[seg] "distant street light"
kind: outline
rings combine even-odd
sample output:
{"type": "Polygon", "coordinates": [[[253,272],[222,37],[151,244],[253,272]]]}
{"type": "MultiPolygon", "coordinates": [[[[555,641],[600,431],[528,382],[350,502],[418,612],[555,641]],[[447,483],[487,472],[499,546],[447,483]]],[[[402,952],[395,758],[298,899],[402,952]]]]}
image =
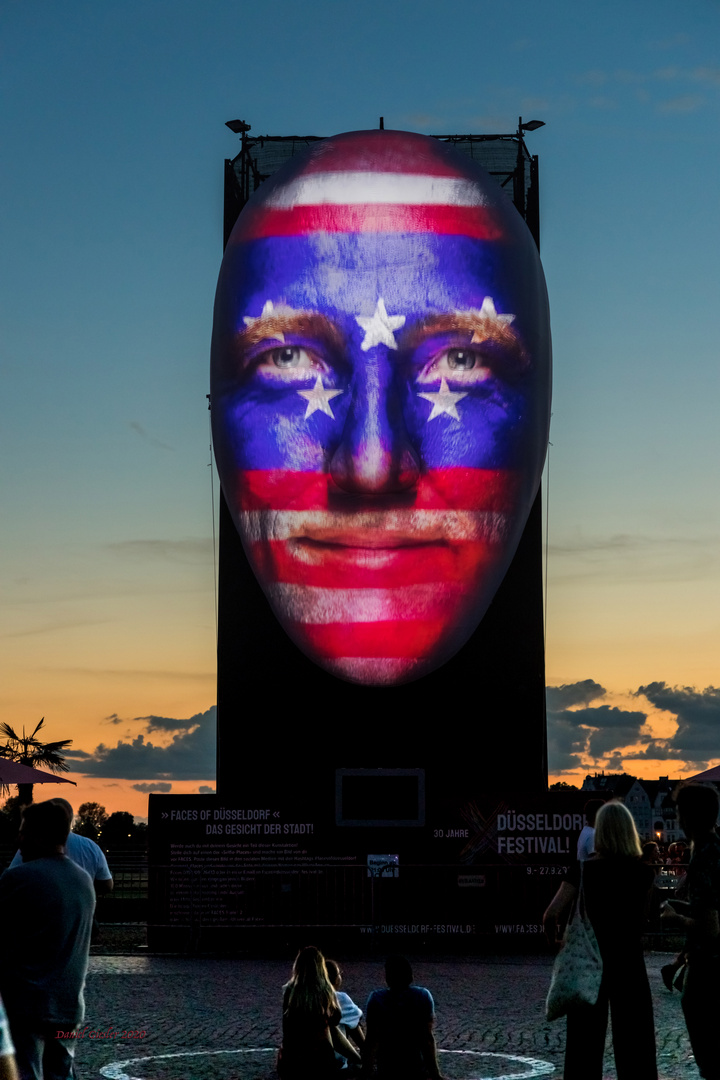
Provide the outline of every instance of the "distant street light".
{"type": "Polygon", "coordinates": [[[238,119],[225,122],[226,126],[235,134],[243,134],[251,130],[251,126],[243,121],[238,119]]]}

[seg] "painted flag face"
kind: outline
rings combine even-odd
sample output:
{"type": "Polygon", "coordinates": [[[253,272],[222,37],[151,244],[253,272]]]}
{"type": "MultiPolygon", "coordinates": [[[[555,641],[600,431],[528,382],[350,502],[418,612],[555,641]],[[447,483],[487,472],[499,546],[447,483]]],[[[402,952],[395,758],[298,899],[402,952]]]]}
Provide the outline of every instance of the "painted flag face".
{"type": "Polygon", "coordinates": [[[547,441],[550,386],[549,325],[544,281],[533,239],[509,200],[473,161],[428,137],[388,130],[345,134],[319,143],[303,159],[295,159],[262,186],[239,217],[225,254],[216,299],[212,360],[213,438],[223,490],[252,567],[281,625],[311,660],[343,679],[371,685],[402,684],[433,670],[455,653],[479,624],[512,558],[538,487],[547,441]]]}

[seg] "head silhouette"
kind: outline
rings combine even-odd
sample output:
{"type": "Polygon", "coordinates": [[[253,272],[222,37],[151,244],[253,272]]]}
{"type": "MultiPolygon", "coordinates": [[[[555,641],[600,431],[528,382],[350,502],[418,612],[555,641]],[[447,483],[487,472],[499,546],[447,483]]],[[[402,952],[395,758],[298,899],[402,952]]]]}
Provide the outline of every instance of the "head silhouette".
{"type": "Polygon", "coordinates": [[[403,989],[409,986],[412,982],[413,978],[413,974],[411,966],[408,960],[402,955],[395,954],[387,957],[385,964],[385,971],[386,983],[390,989],[403,989]]]}
{"type": "Polygon", "coordinates": [[[305,157],[294,159],[258,190],[240,216],[227,246],[217,290],[212,353],[213,438],[223,491],[254,572],[283,628],[312,660],[342,678],[366,684],[399,684],[432,671],[456,652],[482,619],[516,549],[538,486],[547,442],[550,382],[549,320],[543,274],[530,232],[505,194],[471,159],[428,137],[401,132],[373,131],[345,134],[318,143],[305,157]]]}

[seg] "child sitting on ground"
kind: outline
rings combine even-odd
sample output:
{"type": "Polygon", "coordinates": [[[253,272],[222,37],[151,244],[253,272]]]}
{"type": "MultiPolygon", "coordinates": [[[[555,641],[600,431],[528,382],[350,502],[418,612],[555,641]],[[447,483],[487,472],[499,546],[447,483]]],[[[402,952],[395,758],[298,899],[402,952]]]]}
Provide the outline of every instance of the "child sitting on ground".
{"type": "Polygon", "coordinates": [[[336,996],[341,1010],[340,1026],[345,1036],[361,1050],[365,1039],[363,1030],[360,1026],[360,1021],[362,1017],[362,1011],[353,1001],[348,994],[340,990],[342,983],[342,974],[338,964],[334,960],[326,959],[326,968],[329,980],[336,992],[336,996]]]}

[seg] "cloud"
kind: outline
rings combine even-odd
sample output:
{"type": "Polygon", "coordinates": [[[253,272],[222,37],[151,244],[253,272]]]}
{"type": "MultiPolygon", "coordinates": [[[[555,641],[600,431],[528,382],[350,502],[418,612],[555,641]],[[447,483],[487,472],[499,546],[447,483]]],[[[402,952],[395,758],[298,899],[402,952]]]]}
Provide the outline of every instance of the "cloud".
{"type": "Polygon", "coordinates": [[[159,781],[154,783],[138,783],[131,785],[133,789],[145,794],[156,793],[169,793],[172,789],[172,783],[159,781]]]}
{"type": "Polygon", "coordinates": [[[554,542],[549,547],[550,569],[555,585],[586,580],[594,580],[611,576],[614,582],[627,580],[680,581],[703,579],[713,574],[720,563],[720,544],[715,536],[695,537],[671,536],[660,537],[638,534],[615,534],[608,536],[578,536],[554,542]]]}
{"type": "Polygon", "coordinates": [[[135,682],[145,679],[168,681],[189,680],[214,681],[216,676],[214,671],[191,671],[159,669],[112,669],[77,667],[38,667],[36,671],[49,672],[54,674],[79,675],[84,677],[93,676],[104,680],[113,679],[126,679],[135,682]]]}
{"type": "Polygon", "coordinates": [[[710,760],[718,759],[720,748],[720,688],[711,686],[701,690],[691,687],[670,686],[664,682],[654,682],[638,688],[635,696],[643,696],[657,708],[674,714],[678,725],[675,733],[667,739],[657,740],[653,745],[654,750],[665,749],[667,758],[682,758],[704,770],[710,760]]]}
{"type": "Polygon", "coordinates": [[[604,704],[593,706],[590,703],[606,695],[606,689],[590,678],[575,683],[546,688],[546,697],[548,708],[548,754],[552,772],[586,766],[585,757],[598,759],[618,752],[621,747],[638,742],[641,730],[647,719],[647,714],[639,710],[627,710],[604,704]]]}
{"type": "Polygon", "coordinates": [[[195,716],[185,719],[171,718],[153,715],[139,717],[135,717],[134,721],[141,721],[146,723],[146,731],[149,734],[155,731],[163,731],[174,732],[187,731],[198,724],[198,718],[195,716]]]}
{"type": "Polygon", "coordinates": [[[553,773],[560,771],[576,769],[583,766],[582,756],[586,750],[588,736],[587,732],[573,725],[572,720],[567,718],[573,714],[562,713],[554,716],[548,715],[548,729],[547,733],[549,766],[553,773]]]}
{"type": "Polygon", "coordinates": [[[696,111],[704,104],[705,99],[701,95],[685,94],[662,102],[658,107],[658,111],[665,114],[684,114],[696,111]]]}
{"type": "Polygon", "coordinates": [[[590,678],[575,683],[546,688],[546,698],[548,709],[548,756],[553,772],[577,768],[582,765],[582,755],[586,752],[589,732],[581,727],[575,712],[570,711],[573,706],[584,705],[604,695],[606,691],[602,686],[590,678]]]}
{"type": "Polygon", "coordinates": [[[200,785],[198,789],[198,794],[216,794],[216,789],[208,785],[200,785]]]}
{"type": "Polygon", "coordinates": [[[548,709],[553,711],[562,710],[578,705],[587,705],[594,700],[605,695],[606,691],[602,686],[591,679],[587,679],[575,683],[552,687],[547,687],[546,694],[548,709]]]}
{"type": "Polygon", "coordinates": [[[113,725],[118,725],[124,722],[122,718],[116,713],[113,713],[103,718],[102,723],[105,723],[113,725]]]}
{"type": "Polygon", "coordinates": [[[62,752],[65,758],[81,760],[90,758],[92,755],[85,751],[78,749],[70,748],[62,752]]]}
{"type": "Polygon", "coordinates": [[[174,447],[161,441],[148,433],[144,427],[136,421],[132,421],[127,424],[132,430],[151,445],[163,449],[175,452],[174,447]]]}
{"type": "Polygon", "coordinates": [[[665,38],[652,40],[648,42],[647,47],[652,50],[667,50],[688,44],[691,40],[690,35],[684,32],[680,32],[665,38]]]}
{"type": "Polygon", "coordinates": [[[666,741],[649,738],[644,749],[625,752],[624,757],[628,760],[685,760],[685,755],[678,751],[674,751],[668,748],[666,741]]]}
{"type": "Polygon", "coordinates": [[[720,85],[720,68],[716,67],[704,67],[694,69],[690,77],[695,81],[708,85],[720,85]]]}
{"type": "Polygon", "coordinates": [[[78,617],[68,620],[56,621],[48,623],[42,626],[21,630],[14,630],[3,633],[0,637],[7,638],[19,638],[52,633],[75,629],[82,627],[102,625],[111,621],[108,619],[87,619],[78,617]]]}
{"type": "Polygon", "coordinates": [[[92,755],[86,755],[79,771],[87,776],[120,778],[136,780],[208,780],[215,776],[216,730],[216,711],[215,706],[186,720],[154,717],[147,718],[149,731],[151,721],[163,720],[164,726],[158,725],[153,729],[178,732],[167,746],[155,745],[142,734],[129,741],[119,740],[114,747],[99,743],[92,755]]]}
{"type": "Polygon", "coordinates": [[[595,759],[617,752],[621,748],[637,742],[640,736],[640,731],[647,719],[646,712],[625,710],[612,706],[603,705],[595,708],[579,710],[573,715],[582,717],[579,721],[592,730],[588,743],[588,753],[595,759]]]}
{"type": "Polygon", "coordinates": [[[589,99],[589,105],[593,108],[601,110],[610,110],[619,108],[618,103],[616,100],[605,95],[595,95],[589,99]]]}
{"type": "Polygon", "coordinates": [[[107,550],[121,557],[136,560],[158,560],[179,562],[187,564],[205,563],[213,560],[213,542],[210,536],[205,538],[187,538],[178,540],[164,539],[142,539],[118,541],[106,545],[107,550]]]}

